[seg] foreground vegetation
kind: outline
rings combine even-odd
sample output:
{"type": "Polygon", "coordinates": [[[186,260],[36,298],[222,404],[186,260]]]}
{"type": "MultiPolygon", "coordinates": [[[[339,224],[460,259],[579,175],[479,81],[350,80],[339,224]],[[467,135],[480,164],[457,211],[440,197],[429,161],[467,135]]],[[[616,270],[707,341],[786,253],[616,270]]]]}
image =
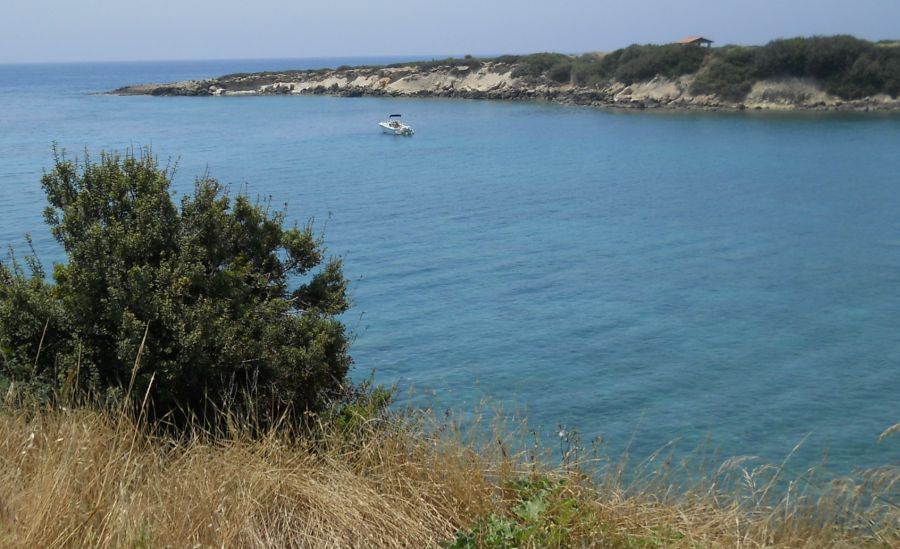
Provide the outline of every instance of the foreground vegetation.
{"type": "Polygon", "coordinates": [[[55,267],[51,285],[34,253],[22,264],[12,255],[0,265],[0,547],[377,547],[486,548],[603,547],[615,549],[666,547],[888,547],[900,545],[900,509],[896,502],[900,473],[895,466],[864,472],[854,479],[830,479],[815,469],[793,478],[781,467],[734,459],[710,472],[661,453],[632,468],[581,448],[576,438],[563,431],[558,452],[526,440],[527,429],[500,425],[490,430],[470,421],[464,430],[449,417],[439,421],[422,412],[389,413],[387,390],[345,380],[350,361],[340,315],[347,307],[346,286],[338,260],[324,261],[322,243],[309,228],[283,228],[285,214],[239,194],[233,200],[219,183],[203,176],[177,207],[170,196],[171,173],[146,151],[77,162],[58,155],[42,182],[48,196],[47,221],[69,260],[55,267]]]}
{"type": "Polygon", "coordinates": [[[811,470],[803,478],[783,479],[781,466],[751,466],[736,459],[688,486],[674,479],[684,472],[660,456],[626,472],[625,464],[574,458],[570,451],[554,466],[550,453],[532,445],[518,453],[515,430],[499,429],[494,437],[466,436],[452,421],[436,422],[423,415],[381,416],[357,404],[317,416],[314,426],[300,430],[284,422],[260,432],[247,418],[225,413],[226,432],[195,426],[176,436],[114,406],[60,406],[26,410],[15,406],[0,411],[0,547],[356,547],[487,548],[603,547],[607,548],[716,547],[891,548],[900,545],[900,509],[888,499],[897,495],[897,468],[865,472],[859,478],[824,482],[811,470]],[[784,479],[785,491],[772,488],[784,479]]]}
{"type": "Polygon", "coordinates": [[[66,262],[54,265],[52,284],[35,253],[25,256],[24,265],[12,254],[0,263],[0,390],[12,380],[39,402],[53,394],[120,393],[125,390],[147,397],[151,416],[185,419],[210,414],[209,402],[243,407],[251,393],[261,416],[277,417],[283,410],[318,410],[345,391],[350,360],[345,329],[338,317],[349,305],[340,259],[326,259],[323,241],[310,227],[285,227],[285,211],[242,194],[230,196],[228,188],[209,176],[201,176],[176,205],[171,188],[174,169],[161,165],[148,149],[123,153],[102,153],[96,162],[89,157],[71,160],[62,152],[54,153],[53,166],[40,180],[48,201],[44,219],[66,255],[66,262]],[[136,370],[131,367],[137,356],[141,359],[136,370]]]}

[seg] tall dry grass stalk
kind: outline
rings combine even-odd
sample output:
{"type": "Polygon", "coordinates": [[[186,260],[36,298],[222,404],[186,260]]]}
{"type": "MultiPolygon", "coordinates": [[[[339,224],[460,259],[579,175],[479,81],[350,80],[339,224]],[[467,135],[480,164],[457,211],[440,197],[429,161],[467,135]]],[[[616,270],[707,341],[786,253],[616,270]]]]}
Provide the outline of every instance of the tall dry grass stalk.
{"type": "Polygon", "coordinates": [[[558,545],[578,547],[900,547],[900,513],[895,503],[899,475],[896,467],[867,472],[860,480],[824,484],[811,471],[806,478],[783,479],[779,466],[748,468],[739,459],[728,462],[701,482],[676,488],[676,475],[648,460],[642,475],[624,475],[617,463],[589,474],[585,463],[552,467],[547,453],[535,459],[531,452],[510,452],[514,445],[496,437],[467,437],[452,425],[411,418],[369,422],[347,431],[328,424],[303,435],[284,425],[260,435],[232,418],[228,434],[195,430],[179,435],[161,432],[111,408],[84,406],[33,411],[0,410],[0,544],[4,547],[365,547],[438,547],[486,517],[510,515],[513,480],[538,477],[564,480],[554,498],[576,502],[577,518],[568,525],[558,545]]]}

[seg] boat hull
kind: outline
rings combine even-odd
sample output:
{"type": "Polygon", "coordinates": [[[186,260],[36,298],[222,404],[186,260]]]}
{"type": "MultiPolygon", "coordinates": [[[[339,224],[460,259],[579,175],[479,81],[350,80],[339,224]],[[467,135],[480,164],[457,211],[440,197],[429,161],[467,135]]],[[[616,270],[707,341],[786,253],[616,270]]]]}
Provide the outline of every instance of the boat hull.
{"type": "Polygon", "coordinates": [[[413,135],[414,132],[412,128],[408,126],[402,124],[398,127],[393,127],[388,123],[384,122],[380,122],[379,125],[384,133],[396,135],[402,135],[406,136],[413,135]]]}

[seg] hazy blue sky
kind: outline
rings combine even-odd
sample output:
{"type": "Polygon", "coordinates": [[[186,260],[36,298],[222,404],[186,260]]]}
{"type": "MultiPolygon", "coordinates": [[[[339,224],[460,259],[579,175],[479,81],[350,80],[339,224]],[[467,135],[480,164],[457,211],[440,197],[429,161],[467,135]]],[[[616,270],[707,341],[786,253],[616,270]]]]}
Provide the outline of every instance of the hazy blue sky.
{"type": "Polygon", "coordinates": [[[549,50],[567,52],[608,50],[634,43],[665,43],[687,35],[703,34],[718,43],[763,43],[773,38],[815,34],[849,33],[869,39],[900,38],[900,0],[642,0],[637,2],[597,0],[530,1],[526,0],[335,0],[329,1],[275,0],[0,0],[0,62],[356,56],[407,54],[523,53],[549,50]]]}

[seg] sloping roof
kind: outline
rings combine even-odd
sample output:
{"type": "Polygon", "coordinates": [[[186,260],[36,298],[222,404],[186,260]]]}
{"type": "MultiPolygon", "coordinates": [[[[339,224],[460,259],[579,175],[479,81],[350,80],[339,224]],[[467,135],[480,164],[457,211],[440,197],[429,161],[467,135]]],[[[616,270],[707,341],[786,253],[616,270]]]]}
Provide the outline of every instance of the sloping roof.
{"type": "Polygon", "coordinates": [[[690,36],[678,41],[677,43],[682,44],[689,44],[698,42],[702,42],[706,43],[707,42],[712,43],[713,41],[701,36],[690,36]]]}

